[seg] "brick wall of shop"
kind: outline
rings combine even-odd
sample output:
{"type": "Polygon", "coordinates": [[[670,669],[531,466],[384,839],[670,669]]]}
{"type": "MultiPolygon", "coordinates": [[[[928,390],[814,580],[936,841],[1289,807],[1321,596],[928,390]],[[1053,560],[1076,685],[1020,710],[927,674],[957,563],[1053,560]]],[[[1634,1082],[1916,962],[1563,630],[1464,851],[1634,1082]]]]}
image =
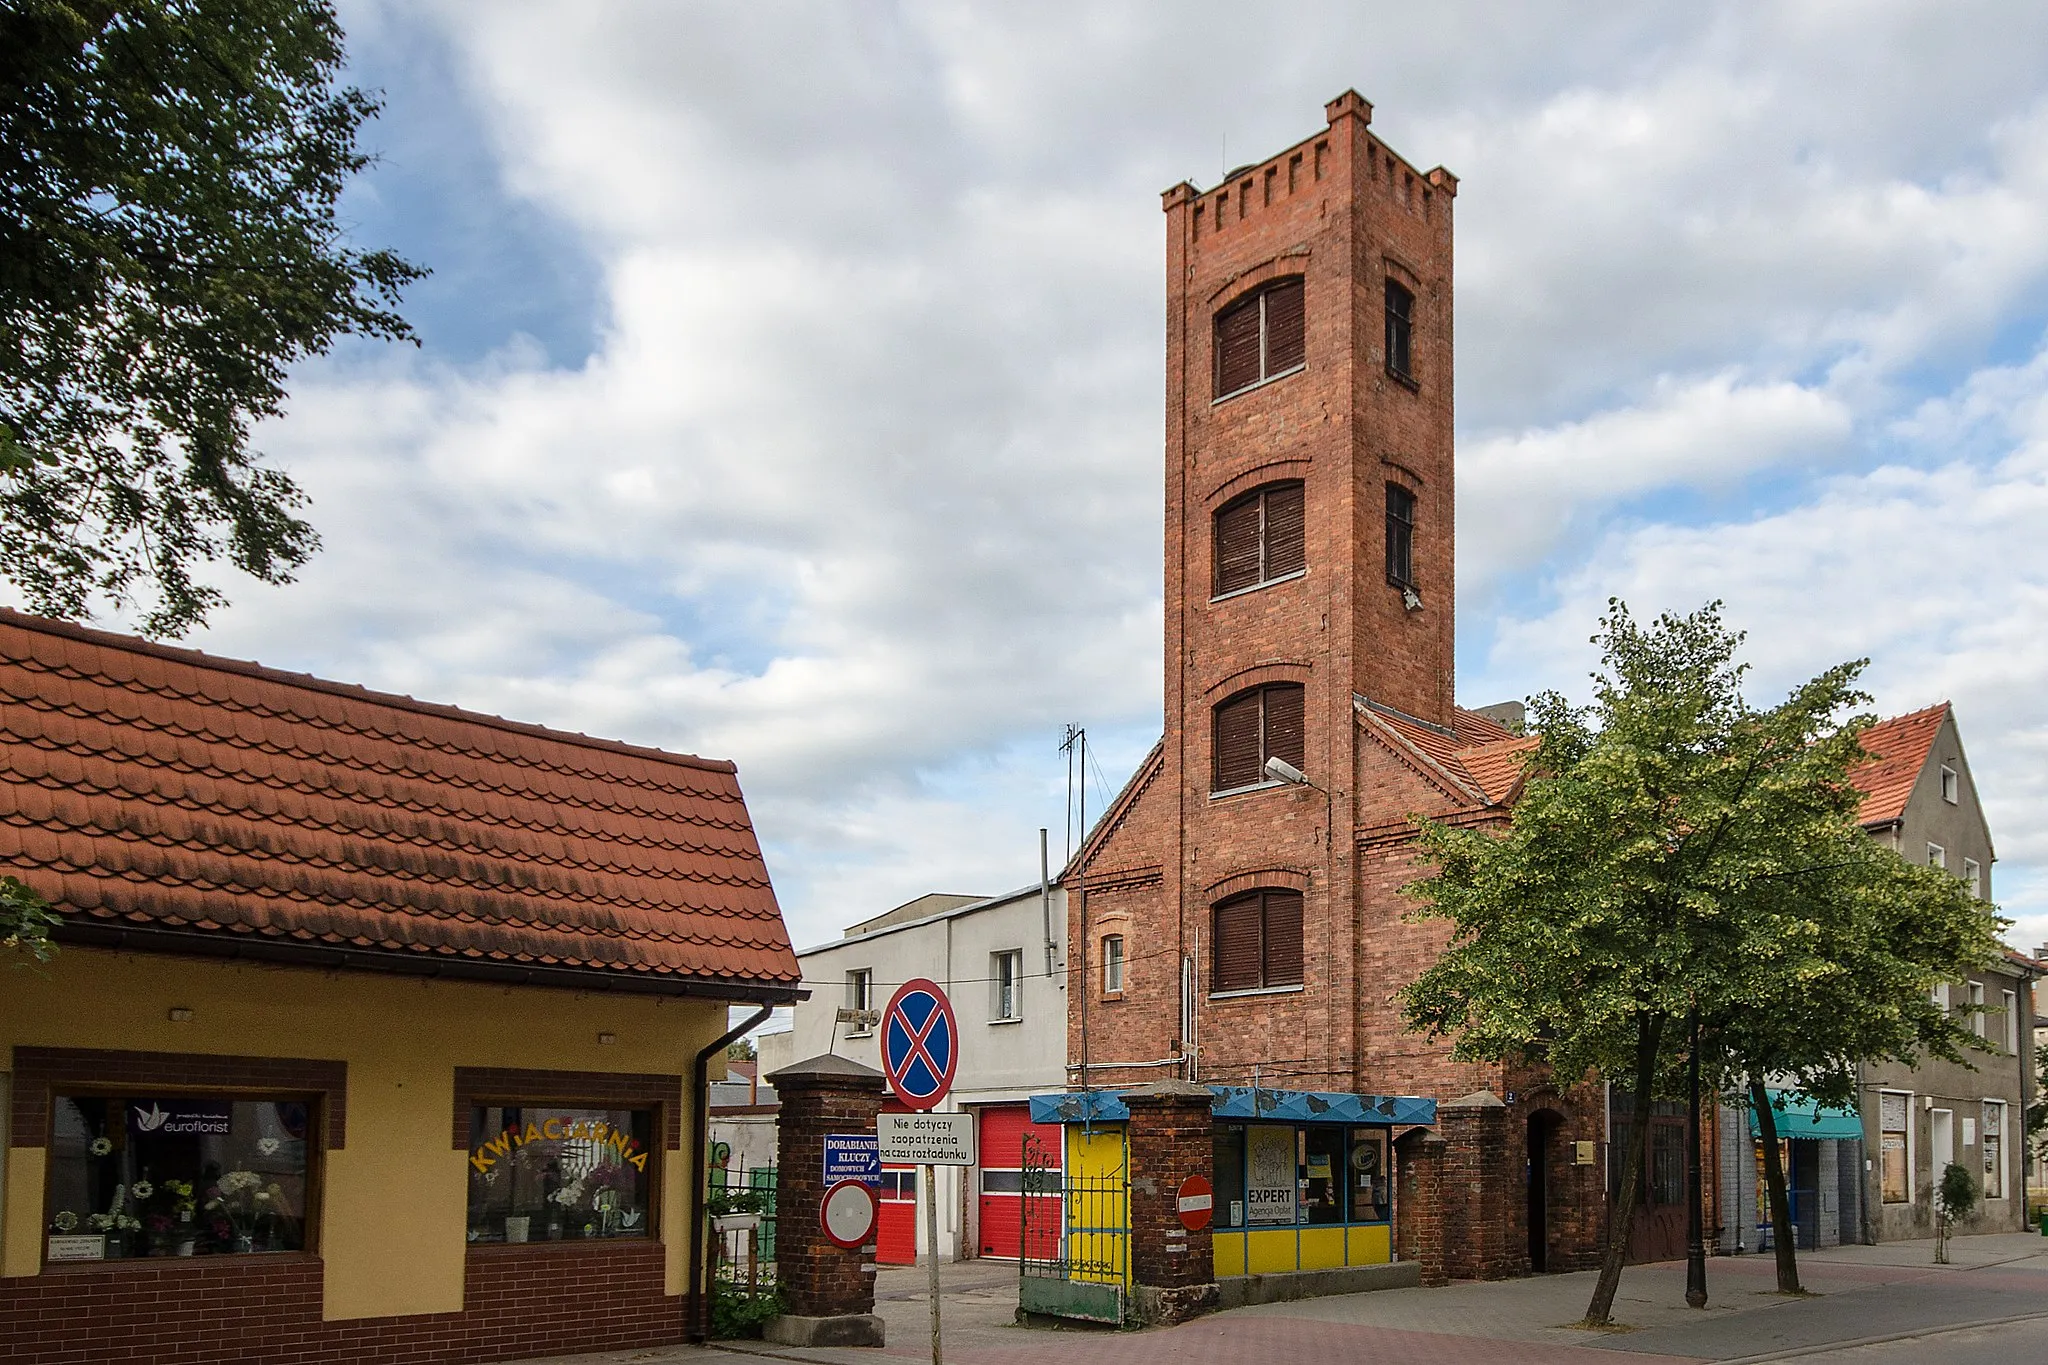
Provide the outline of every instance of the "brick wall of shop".
{"type": "Polygon", "coordinates": [[[105,1265],[52,1268],[40,1276],[0,1279],[0,1359],[12,1365],[118,1365],[174,1361],[184,1365],[261,1361],[268,1365],[399,1365],[493,1361],[534,1355],[645,1347],[683,1339],[682,1299],[664,1294],[664,1248],[648,1240],[606,1243],[472,1249],[467,1255],[463,1312],[323,1322],[323,1265],[318,1257],[295,1255],[153,1259],[105,1265]]]}

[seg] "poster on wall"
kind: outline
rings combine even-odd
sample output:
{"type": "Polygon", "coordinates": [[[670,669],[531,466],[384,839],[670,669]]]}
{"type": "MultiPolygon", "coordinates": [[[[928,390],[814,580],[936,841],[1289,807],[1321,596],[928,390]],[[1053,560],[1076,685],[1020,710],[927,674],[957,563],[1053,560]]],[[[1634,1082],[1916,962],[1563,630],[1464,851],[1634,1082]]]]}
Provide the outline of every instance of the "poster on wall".
{"type": "Polygon", "coordinates": [[[1254,1125],[1247,1128],[1247,1173],[1246,1220],[1250,1225],[1296,1223],[1297,1169],[1296,1135],[1293,1127],[1254,1125]]]}

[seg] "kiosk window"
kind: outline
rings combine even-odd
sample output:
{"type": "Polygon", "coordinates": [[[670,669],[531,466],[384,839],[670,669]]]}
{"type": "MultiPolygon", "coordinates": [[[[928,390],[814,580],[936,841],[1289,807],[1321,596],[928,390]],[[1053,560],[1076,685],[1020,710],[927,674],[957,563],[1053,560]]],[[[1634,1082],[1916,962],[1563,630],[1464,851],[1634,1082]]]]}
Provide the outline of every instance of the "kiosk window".
{"type": "Polygon", "coordinates": [[[1329,1126],[1312,1126],[1300,1129],[1303,1154],[1301,1202],[1304,1222],[1312,1225],[1345,1222],[1345,1194],[1347,1183],[1345,1129],[1329,1126]]]}
{"type": "Polygon", "coordinates": [[[1388,1158],[1388,1132],[1382,1128],[1351,1129],[1348,1221],[1355,1223],[1385,1221],[1390,1217],[1390,1170],[1388,1158]]]}
{"type": "Polygon", "coordinates": [[[1244,1196],[1245,1127],[1240,1124],[1220,1126],[1214,1129],[1212,1143],[1214,1172],[1212,1178],[1214,1207],[1212,1221],[1215,1227],[1225,1229],[1242,1227],[1245,1222],[1244,1196]]]}

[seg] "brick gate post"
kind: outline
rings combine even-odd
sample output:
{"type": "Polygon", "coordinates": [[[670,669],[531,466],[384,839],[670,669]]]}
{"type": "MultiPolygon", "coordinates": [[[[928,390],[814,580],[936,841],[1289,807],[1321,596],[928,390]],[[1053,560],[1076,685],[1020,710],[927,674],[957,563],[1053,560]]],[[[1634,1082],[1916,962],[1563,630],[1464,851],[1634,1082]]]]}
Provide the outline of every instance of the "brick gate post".
{"type": "Polygon", "coordinates": [[[766,1077],[779,1097],[776,1257],[784,1314],[765,1324],[764,1336],[784,1345],[838,1346],[883,1346],[883,1321],[873,1313],[875,1282],[874,1246],[843,1250],[824,1236],[819,1215],[823,1192],[824,1137],[830,1134],[874,1134],[885,1085],[881,1072],[847,1059],[825,1054],[785,1067],[766,1077]]]}
{"type": "Polygon", "coordinates": [[[1442,1182],[1445,1272],[1453,1279],[1499,1279],[1527,1273],[1528,1264],[1521,1198],[1520,1144],[1510,1141],[1507,1109],[1499,1097],[1485,1090],[1438,1105],[1438,1125],[1446,1144],[1442,1182]]]}
{"type": "Polygon", "coordinates": [[[1130,1169],[1130,1243],[1137,1316],[1146,1323],[1175,1323],[1209,1312],[1217,1306],[1219,1290],[1214,1278],[1212,1223],[1192,1232],[1180,1222],[1177,1193],[1183,1180],[1195,1174],[1213,1182],[1212,1092],[1206,1086],[1182,1081],[1166,1081],[1121,1092],[1130,1115],[1127,1133],[1130,1169]]]}
{"type": "Polygon", "coordinates": [[[1449,1282],[1445,1261],[1445,1211],[1443,1189],[1446,1143],[1442,1135],[1417,1128],[1404,1135],[1395,1146],[1400,1177],[1397,1212],[1397,1248],[1401,1256],[1418,1263],[1423,1287],[1442,1287],[1449,1282]]]}

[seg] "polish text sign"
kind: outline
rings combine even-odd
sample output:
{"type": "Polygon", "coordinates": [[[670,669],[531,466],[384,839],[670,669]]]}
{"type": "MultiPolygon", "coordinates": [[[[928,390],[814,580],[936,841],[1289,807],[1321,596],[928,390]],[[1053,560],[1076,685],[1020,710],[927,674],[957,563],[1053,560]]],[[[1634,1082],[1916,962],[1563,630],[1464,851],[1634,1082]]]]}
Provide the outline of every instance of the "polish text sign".
{"type": "Polygon", "coordinates": [[[971,1166],[976,1162],[975,1114],[969,1113],[925,1113],[902,1114],[884,1113],[876,1117],[880,1160],[890,1163],[971,1166]]]}

